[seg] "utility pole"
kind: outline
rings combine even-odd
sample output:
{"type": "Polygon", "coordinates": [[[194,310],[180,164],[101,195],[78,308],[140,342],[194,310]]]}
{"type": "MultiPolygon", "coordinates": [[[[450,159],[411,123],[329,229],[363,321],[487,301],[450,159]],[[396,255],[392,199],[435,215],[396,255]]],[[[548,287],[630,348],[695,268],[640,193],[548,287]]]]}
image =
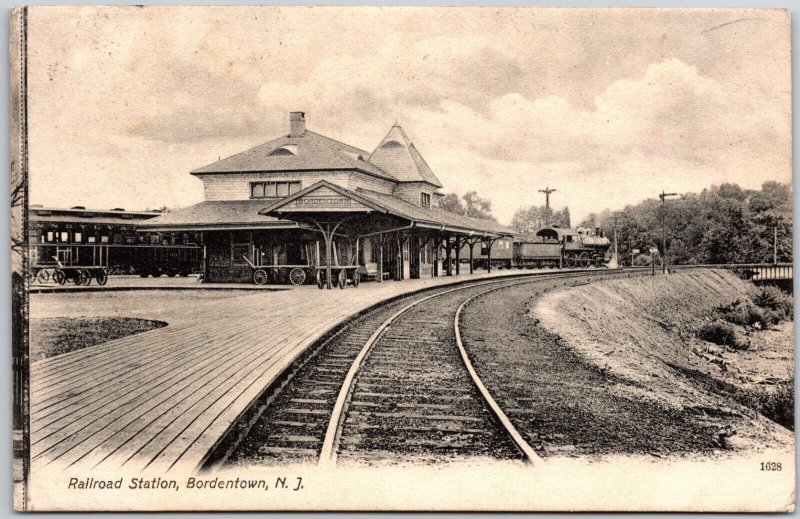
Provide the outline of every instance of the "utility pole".
{"type": "Polygon", "coordinates": [[[614,219],[614,256],[619,264],[619,262],[620,262],[618,254],[618,248],[617,241],[618,243],[617,230],[617,223],[619,212],[615,212],[613,213],[614,219]]]}
{"type": "Polygon", "coordinates": [[[777,223],[773,223],[773,264],[777,264],[777,223]]]}
{"type": "Polygon", "coordinates": [[[549,199],[550,194],[558,190],[555,189],[550,189],[548,185],[544,190],[539,190],[540,193],[544,193],[546,196],[546,207],[545,216],[546,220],[545,225],[550,225],[550,218],[551,214],[550,210],[549,199]]]}
{"type": "Polygon", "coordinates": [[[666,241],[666,211],[665,200],[669,197],[678,196],[678,193],[667,193],[662,190],[662,193],[658,195],[662,203],[662,213],[661,217],[662,223],[662,273],[666,275],[667,264],[666,241]]]}

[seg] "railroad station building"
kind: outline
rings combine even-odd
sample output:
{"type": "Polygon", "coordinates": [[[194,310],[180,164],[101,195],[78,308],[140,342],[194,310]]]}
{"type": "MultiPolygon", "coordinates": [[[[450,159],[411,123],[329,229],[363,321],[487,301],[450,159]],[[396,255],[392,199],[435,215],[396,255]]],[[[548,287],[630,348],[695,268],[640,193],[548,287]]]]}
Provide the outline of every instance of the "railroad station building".
{"type": "Polygon", "coordinates": [[[489,246],[499,239],[511,235],[510,230],[492,221],[455,214],[439,207],[443,186],[402,128],[395,123],[371,153],[308,130],[303,112],[291,112],[288,134],[190,172],[204,185],[204,201],[186,208],[167,213],[140,224],[146,231],[199,233],[204,252],[203,271],[205,281],[252,281],[256,269],[268,273],[270,282],[305,283],[320,271],[330,279],[337,267],[380,281],[448,275],[462,268],[456,260],[465,244],[489,246]]]}

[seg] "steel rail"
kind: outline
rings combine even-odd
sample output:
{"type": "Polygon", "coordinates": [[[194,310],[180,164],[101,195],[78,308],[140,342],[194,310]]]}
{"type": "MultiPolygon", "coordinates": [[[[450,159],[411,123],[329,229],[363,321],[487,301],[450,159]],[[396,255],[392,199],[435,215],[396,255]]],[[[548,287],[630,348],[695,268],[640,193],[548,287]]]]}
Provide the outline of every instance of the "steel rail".
{"type": "MultiPolygon", "coordinates": [[[[483,280],[475,283],[467,284],[433,294],[410,303],[385,320],[368,339],[351,365],[339,391],[328,425],[321,450],[319,461],[319,466],[334,466],[337,460],[339,443],[344,422],[345,413],[353,390],[355,377],[373,346],[378,341],[397,319],[414,307],[426,301],[458,291],[489,285],[505,283],[504,287],[497,287],[471,297],[467,301],[492,290],[543,280],[565,277],[578,277],[584,275],[595,275],[615,273],[623,274],[624,270],[586,271],[571,271],[526,277],[521,280],[503,279],[483,280]]],[[[531,464],[541,460],[530,447],[524,448],[523,444],[527,445],[483,385],[481,383],[479,387],[483,396],[492,411],[509,434],[514,442],[531,464]],[[507,427],[513,428],[514,434],[507,427]]],[[[474,382],[477,377],[470,364],[465,364],[474,382]]],[[[462,359],[466,359],[459,337],[458,329],[456,329],[457,342],[462,350],[462,359]]],[[[457,310],[457,317],[459,312],[464,305],[457,310]]]]}
{"type": "MultiPolygon", "coordinates": [[[[544,463],[544,461],[521,435],[493,397],[482,381],[474,368],[461,338],[460,321],[462,310],[472,301],[489,293],[506,288],[502,287],[494,287],[466,299],[458,308],[454,317],[454,326],[456,343],[464,363],[474,384],[478,389],[489,408],[523,456],[526,462],[534,467],[544,463]]],[[[511,284],[510,286],[514,286],[523,282],[511,284]]],[[[525,282],[535,282],[530,280],[525,282]]]]}

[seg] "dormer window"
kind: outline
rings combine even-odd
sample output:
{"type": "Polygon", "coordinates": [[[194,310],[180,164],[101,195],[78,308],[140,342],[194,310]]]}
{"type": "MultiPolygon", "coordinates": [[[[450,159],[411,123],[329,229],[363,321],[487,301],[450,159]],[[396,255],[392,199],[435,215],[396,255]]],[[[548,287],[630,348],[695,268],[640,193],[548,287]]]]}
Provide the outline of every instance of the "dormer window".
{"type": "Polygon", "coordinates": [[[293,156],[297,155],[298,150],[298,146],[293,144],[289,144],[280,147],[272,151],[268,156],[293,156]]]}
{"type": "Polygon", "coordinates": [[[420,193],[420,200],[421,206],[425,207],[430,208],[431,204],[431,195],[428,193],[426,193],[422,192],[424,193],[420,193]]]}

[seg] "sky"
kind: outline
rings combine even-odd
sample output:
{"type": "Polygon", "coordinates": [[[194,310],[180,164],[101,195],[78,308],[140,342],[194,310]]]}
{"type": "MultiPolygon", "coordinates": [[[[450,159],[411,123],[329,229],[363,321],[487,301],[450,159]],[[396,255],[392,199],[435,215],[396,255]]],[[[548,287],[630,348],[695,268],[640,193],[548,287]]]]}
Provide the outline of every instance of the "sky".
{"type": "Polygon", "coordinates": [[[789,14],[779,10],[585,9],[361,7],[32,7],[29,17],[29,126],[31,203],[98,208],[180,208],[203,200],[202,183],[188,172],[288,132],[288,111],[305,111],[307,128],[371,152],[397,120],[449,192],[475,191],[492,201],[494,214],[507,225],[518,208],[545,203],[539,188],[555,188],[550,201],[554,208],[569,206],[575,224],[588,213],[621,208],[666,191],[684,193],[727,182],[758,189],[765,180],[791,181],[791,90],[789,14]]]}

